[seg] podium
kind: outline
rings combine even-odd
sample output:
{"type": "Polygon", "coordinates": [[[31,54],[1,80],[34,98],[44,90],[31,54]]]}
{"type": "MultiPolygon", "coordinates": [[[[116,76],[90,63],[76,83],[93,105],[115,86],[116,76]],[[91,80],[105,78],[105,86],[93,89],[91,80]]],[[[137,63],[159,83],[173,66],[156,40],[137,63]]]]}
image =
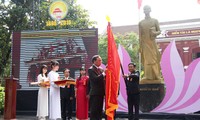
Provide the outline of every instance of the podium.
{"type": "Polygon", "coordinates": [[[4,115],[4,119],[15,119],[16,117],[16,92],[18,79],[13,77],[9,77],[11,78],[5,78],[6,82],[5,89],[5,100],[4,115]]]}

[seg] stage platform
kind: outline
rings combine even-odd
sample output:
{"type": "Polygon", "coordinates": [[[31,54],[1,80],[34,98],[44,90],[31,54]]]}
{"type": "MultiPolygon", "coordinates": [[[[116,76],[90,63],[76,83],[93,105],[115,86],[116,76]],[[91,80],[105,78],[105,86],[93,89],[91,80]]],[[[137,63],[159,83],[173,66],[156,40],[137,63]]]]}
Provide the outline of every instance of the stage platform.
{"type": "MultiPolygon", "coordinates": [[[[173,120],[200,120],[200,114],[175,114],[159,113],[140,113],[140,119],[143,120],[164,120],[168,119],[173,120]]],[[[19,116],[30,117],[35,118],[36,112],[37,111],[18,111],[17,114],[17,118],[21,117],[19,116]]],[[[128,113],[121,112],[117,112],[116,119],[119,120],[127,120],[128,116],[128,113]]],[[[75,117],[75,112],[73,112],[73,116],[75,117]]]]}
{"type": "MultiPolygon", "coordinates": [[[[174,120],[200,120],[200,114],[175,114],[159,113],[140,113],[140,118],[142,119],[146,119],[159,120],[163,120],[167,119],[174,120]]],[[[126,118],[128,117],[126,112],[126,114],[124,113],[118,113],[118,114],[117,116],[121,118],[126,118]]]]}

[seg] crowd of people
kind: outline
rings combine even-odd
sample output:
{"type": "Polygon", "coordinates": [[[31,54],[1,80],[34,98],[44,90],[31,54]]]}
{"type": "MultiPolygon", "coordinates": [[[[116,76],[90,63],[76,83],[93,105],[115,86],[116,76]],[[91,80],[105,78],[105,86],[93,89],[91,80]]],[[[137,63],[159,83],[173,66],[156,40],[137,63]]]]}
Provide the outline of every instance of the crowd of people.
{"type": "MultiPolygon", "coordinates": [[[[50,120],[62,119],[65,120],[67,119],[70,120],[72,119],[72,113],[73,101],[76,97],[76,120],[88,120],[88,114],[90,110],[90,120],[101,120],[103,111],[103,104],[105,96],[105,85],[106,81],[105,79],[106,75],[104,70],[100,67],[102,63],[102,59],[99,55],[95,55],[92,59],[93,64],[88,70],[88,75],[85,68],[80,68],[80,75],[75,79],[76,84],[67,84],[64,86],[59,86],[53,81],[64,80],[74,80],[70,76],[70,69],[63,69],[64,78],[60,78],[59,74],[57,72],[59,69],[59,64],[56,60],[51,62],[51,70],[47,75],[47,66],[43,65],[38,76],[38,80],[40,88],[39,87],[38,96],[37,117],[41,120],[45,120],[48,116],[50,120]],[[43,83],[48,80],[50,84],[50,92],[48,97],[48,88],[43,83]]],[[[128,120],[139,120],[139,103],[140,99],[139,84],[139,73],[136,69],[136,65],[133,63],[128,64],[129,72],[128,74],[123,75],[126,83],[127,92],[128,114],[128,120]],[[135,109],[135,117],[133,114],[133,105],[135,109]]]]}

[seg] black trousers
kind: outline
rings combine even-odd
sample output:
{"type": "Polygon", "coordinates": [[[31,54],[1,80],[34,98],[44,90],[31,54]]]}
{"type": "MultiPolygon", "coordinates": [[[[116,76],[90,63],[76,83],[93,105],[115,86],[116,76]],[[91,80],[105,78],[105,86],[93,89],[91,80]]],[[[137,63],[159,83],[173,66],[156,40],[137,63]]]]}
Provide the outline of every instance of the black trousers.
{"type": "Polygon", "coordinates": [[[139,108],[140,94],[129,94],[127,95],[128,107],[128,119],[131,120],[139,120],[139,108]],[[135,108],[135,115],[133,118],[133,105],[135,108]]]}
{"type": "Polygon", "coordinates": [[[66,120],[66,117],[71,118],[72,118],[72,108],[73,100],[70,100],[70,98],[61,98],[61,112],[62,120],[66,120]],[[67,114],[66,112],[67,109],[67,114]]]}
{"type": "Polygon", "coordinates": [[[102,118],[103,106],[103,102],[104,96],[102,95],[90,95],[90,102],[89,100],[90,106],[90,120],[101,120],[102,118]]]}

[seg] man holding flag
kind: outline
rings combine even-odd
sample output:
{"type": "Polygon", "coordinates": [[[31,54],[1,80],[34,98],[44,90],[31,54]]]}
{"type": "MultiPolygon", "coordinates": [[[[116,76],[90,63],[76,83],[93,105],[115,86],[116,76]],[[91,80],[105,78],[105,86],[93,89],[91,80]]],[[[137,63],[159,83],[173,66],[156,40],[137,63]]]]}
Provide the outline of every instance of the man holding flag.
{"type": "Polygon", "coordinates": [[[131,120],[139,120],[139,108],[140,96],[139,83],[139,79],[140,75],[139,71],[136,70],[136,64],[134,63],[129,63],[128,66],[129,74],[125,75],[122,76],[125,78],[126,86],[127,94],[128,110],[128,119],[131,120]],[[133,105],[135,109],[135,116],[133,116],[133,105]]]}
{"type": "Polygon", "coordinates": [[[119,79],[120,73],[120,60],[117,49],[116,45],[112,31],[110,23],[110,21],[109,17],[107,17],[108,23],[107,29],[108,41],[108,59],[107,63],[106,78],[106,98],[105,102],[106,106],[106,110],[107,120],[113,120],[114,118],[114,111],[118,108],[118,104],[117,100],[119,84],[120,78],[119,79]]]}
{"type": "Polygon", "coordinates": [[[104,70],[100,67],[102,63],[102,60],[100,56],[99,55],[95,55],[92,57],[92,61],[93,65],[89,68],[88,72],[89,76],[89,80],[90,86],[88,86],[89,88],[89,94],[90,98],[89,102],[90,110],[90,120],[101,120],[102,116],[103,106],[104,97],[105,93],[105,75],[104,70]]]}

